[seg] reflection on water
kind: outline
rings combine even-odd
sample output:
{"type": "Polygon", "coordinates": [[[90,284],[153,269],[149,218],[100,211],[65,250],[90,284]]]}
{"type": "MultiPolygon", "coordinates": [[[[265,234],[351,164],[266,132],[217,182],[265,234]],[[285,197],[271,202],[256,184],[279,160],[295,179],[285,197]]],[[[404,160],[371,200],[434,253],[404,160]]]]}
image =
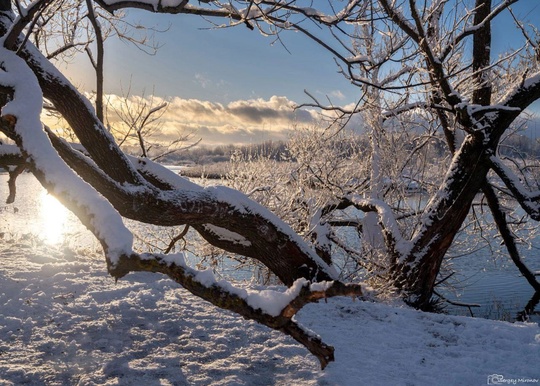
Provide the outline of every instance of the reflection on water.
{"type": "Polygon", "coordinates": [[[13,238],[30,237],[40,243],[45,243],[49,245],[66,245],[79,248],[88,248],[95,249],[97,243],[92,234],[81,225],[80,221],[53,196],[48,194],[36,179],[30,173],[24,173],[17,178],[17,195],[14,203],[9,205],[4,204],[8,195],[7,174],[3,172],[0,176],[0,232],[6,238],[13,238]]]}
{"type": "Polygon", "coordinates": [[[68,210],[53,196],[43,190],[39,197],[38,208],[37,226],[41,229],[40,235],[44,242],[48,244],[59,244],[64,241],[64,237],[68,231],[67,226],[67,222],[68,210]]]}

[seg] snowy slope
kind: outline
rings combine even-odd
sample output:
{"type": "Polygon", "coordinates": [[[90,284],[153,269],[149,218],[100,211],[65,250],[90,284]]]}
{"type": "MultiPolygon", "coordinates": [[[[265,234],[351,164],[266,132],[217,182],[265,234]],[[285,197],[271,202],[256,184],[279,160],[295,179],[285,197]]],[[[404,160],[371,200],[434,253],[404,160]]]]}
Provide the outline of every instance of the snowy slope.
{"type": "Polygon", "coordinates": [[[7,243],[0,250],[0,385],[342,385],[485,385],[489,376],[497,375],[506,382],[514,380],[520,384],[540,384],[540,329],[537,324],[515,324],[472,318],[427,314],[409,309],[342,298],[309,306],[297,316],[302,323],[322,335],[326,342],[336,347],[336,361],[320,372],[317,362],[304,348],[288,337],[214,307],[194,297],[163,276],[149,274],[132,274],[116,284],[105,272],[105,265],[99,255],[77,254],[69,250],[62,251],[35,245],[30,240],[7,243]]]}

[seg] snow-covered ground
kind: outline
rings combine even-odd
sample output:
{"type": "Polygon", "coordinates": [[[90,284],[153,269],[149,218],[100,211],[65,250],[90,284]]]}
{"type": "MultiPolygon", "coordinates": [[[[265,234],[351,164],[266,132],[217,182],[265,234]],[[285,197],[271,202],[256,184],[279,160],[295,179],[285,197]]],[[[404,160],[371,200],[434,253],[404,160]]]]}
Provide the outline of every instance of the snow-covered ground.
{"type": "Polygon", "coordinates": [[[104,261],[98,254],[76,252],[37,245],[30,240],[4,241],[0,249],[0,385],[350,385],[441,385],[540,384],[540,329],[537,324],[510,323],[462,317],[428,314],[406,308],[341,298],[308,306],[297,317],[303,324],[315,331],[336,348],[336,360],[321,372],[316,360],[301,346],[286,336],[216,308],[193,296],[165,277],[152,274],[132,274],[117,283],[106,274],[104,261]]]}

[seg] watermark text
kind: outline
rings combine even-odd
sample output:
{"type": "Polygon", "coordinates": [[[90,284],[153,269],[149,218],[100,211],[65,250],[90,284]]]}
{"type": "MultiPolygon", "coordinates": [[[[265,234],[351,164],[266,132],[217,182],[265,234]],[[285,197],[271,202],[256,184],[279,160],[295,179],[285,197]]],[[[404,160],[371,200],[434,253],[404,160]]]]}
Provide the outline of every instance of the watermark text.
{"type": "Polygon", "coordinates": [[[540,379],[534,378],[523,377],[513,378],[506,378],[505,376],[498,374],[492,374],[487,376],[487,385],[506,385],[529,384],[540,384],[540,379]]]}

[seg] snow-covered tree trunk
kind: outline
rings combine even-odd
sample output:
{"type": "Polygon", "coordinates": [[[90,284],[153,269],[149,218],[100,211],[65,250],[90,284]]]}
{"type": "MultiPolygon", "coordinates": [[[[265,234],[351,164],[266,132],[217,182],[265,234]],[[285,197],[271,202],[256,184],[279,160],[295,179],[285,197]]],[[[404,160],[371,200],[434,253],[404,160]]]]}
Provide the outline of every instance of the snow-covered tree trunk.
{"type": "Polygon", "coordinates": [[[429,307],[429,303],[437,276],[444,257],[457,234],[470,210],[473,200],[483,184],[489,169],[487,150],[482,141],[471,136],[466,139],[461,148],[455,155],[450,169],[437,193],[426,206],[422,219],[422,226],[413,236],[413,247],[402,260],[397,262],[394,268],[394,273],[398,287],[402,288],[410,297],[410,302],[421,307],[429,307]]]}
{"type": "MultiPolygon", "coordinates": [[[[430,31],[430,27],[435,28],[438,22],[427,16],[428,28],[424,29],[425,21],[414,4],[410,4],[414,25],[409,24],[399,11],[383,0],[382,4],[389,16],[409,34],[418,44],[423,53],[429,74],[433,97],[435,101],[442,95],[445,102],[455,110],[456,118],[455,124],[461,126],[467,134],[459,149],[454,150],[455,142],[453,135],[448,136],[448,147],[455,152],[451,164],[440,188],[427,205],[421,219],[421,226],[413,236],[411,250],[402,255],[395,266],[396,284],[408,294],[410,303],[422,308],[429,308],[429,304],[442,261],[468,214],[475,197],[486,183],[488,173],[492,167],[490,159],[496,154],[502,134],[525,108],[539,97],[539,87],[537,75],[533,76],[529,82],[525,81],[507,93],[506,97],[495,106],[492,101],[492,86],[493,78],[488,75],[491,64],[491,19],[496,14],[492,8],[491,0],[476,0],[473,24],[473,40],[472,77],[474,81],[472,88],[472,99],[469,101],[454,90],[437,55],[442,49],[429,41],[437,35],[430,31]]],[[[447,122],[442,120],[443,127],[448,131],[447,122]]],[[[502,4],[496,9],[500,11],[506,5],[502,4]]]]}
{"type": "MultiPolygon", "coordinates": [[[[365,88],[367,109],[364,113],[369,131],[370,129],[371,164],[369,198],[373,200],[379,200],[383,199],[383,189],[384,171],[382,167],[382,151],[381,146],[383,139],[383,128],[384,122],[382,112],[382,97],[379,89],[375,87],[367,85],[365,88]]],[[[384,240],[376,213],[370,212],[365,214],[363,222],[362,246],[365,253],[371,255],[371,259],[378,261],[386,255],[384,240]]],[[[376,43],[374,35],[378,33],[372,29],[370,25],[361,26],[361,33],[360,37],[364,40],[366,55],[374,61],[378,59],[376,43]]],[[[368,72],[367,75],[373,85],[380,84],[379,73],[379,68],[375,67],[373,70],[368,72]]]]}

